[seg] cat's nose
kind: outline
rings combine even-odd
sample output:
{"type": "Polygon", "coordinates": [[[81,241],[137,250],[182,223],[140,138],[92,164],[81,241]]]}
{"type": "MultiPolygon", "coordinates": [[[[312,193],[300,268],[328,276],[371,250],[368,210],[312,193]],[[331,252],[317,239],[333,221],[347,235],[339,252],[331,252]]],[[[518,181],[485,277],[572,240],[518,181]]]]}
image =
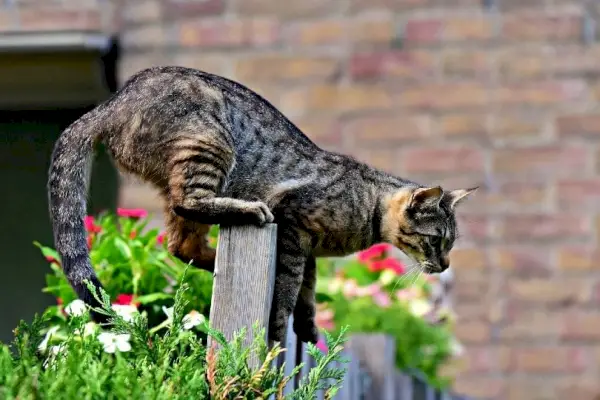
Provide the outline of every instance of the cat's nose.
{"type": "Polygon", "coordinates": [[[441,266],[442,271],[444,271],[449,268],[450,264],[450,259],[448,255],[441,257],[440,268],[441,266]]]}

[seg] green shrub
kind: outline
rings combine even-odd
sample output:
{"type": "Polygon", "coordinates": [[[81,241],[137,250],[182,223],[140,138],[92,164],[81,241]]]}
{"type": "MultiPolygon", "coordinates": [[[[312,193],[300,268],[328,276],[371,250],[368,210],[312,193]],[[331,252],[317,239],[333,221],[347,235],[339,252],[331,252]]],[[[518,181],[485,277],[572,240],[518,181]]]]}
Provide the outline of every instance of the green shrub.
{"type": "Polygon", "coordinates": [[[70,314],[63,327],[63,336],[57,337],[49,324],[53,317],[51,310],[29,325],[23,322],[15,329],[15,339],[11,349],[8,345],[0,345],[0,399],[116,399],[265,399],[272,394],[277,399],[313,399],[317,390],[323,389],[329,397],[339,389],[345,371],[327,367],[333,361],[340,361],[340,351],[345,340],[343,334],[334,339],[328,335],[327,340],[332,351],[324,354],[314,346],[308,345],[308,351],[317,364],[294,392],[284,397],[282,393],[283,387],[301,369],[301,364],[289,375],[284,375],[284,366],[277,368],[271,363],[283,349],[276,345],[270,351],[264,341],[264,331],[257,331],[256,339],[250,348],[242,346],[245,330],[240,331],[230,343],[218,332],[211,330],[205,320],[192,328],[185,318],[187,284],[180,284],[175,296],[172,314],[167,317],[163,332],[151,331],[146,314],[137,314],[128,322],[112,309],[109,296],[104,292],[103,311],[111,317],[112,329],[101,331],[89,323],[89,310],[78,301],[71,303],[70,314]],[[206,349],[193,332],[194,328],[203,330],[220,345],[218,349],[206,349]],[[259,368],[249,368],[248,361],[253,355],[259,358],[259,368]]]}

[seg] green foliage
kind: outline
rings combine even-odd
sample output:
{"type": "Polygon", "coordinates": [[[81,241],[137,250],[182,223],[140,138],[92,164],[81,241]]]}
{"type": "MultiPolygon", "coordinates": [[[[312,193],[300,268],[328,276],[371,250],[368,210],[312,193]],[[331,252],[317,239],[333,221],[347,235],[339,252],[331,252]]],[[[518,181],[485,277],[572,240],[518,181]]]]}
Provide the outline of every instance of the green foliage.
{"type": "Polygon", "coordinates": [[[330,297],[319,305],[317,316],[318,325],[336,334],[341,331],[340,327],[349,326],[349,332],[366,333],[385,333],[396,339],[396,364],[398,368],[407,372],[418,371],[433,387],[446,388],[450,382],[450,378],[441,374],[441,368],[453,361],[458,344],[452,333],[452,320],[450,310],[436,308],[430,298],[432,286],[439,283],[435,277],[426,275],[415,269],[408,271],[406,267],[397,260],[387,255],[389,247],[384,245],[378,245],[358,254],[358,258],[342,259],[318,259],[318,289],[330,297]]]}
{"type": "Polygon", "coordinates": [[[201,327],[220,347],[207,349],[190,330],[185,329],[186,292],[190,289],[182,280],[175,295],[172,317],[163,332],[151,332],[146,315],[138,313],[132,321],[126,321],[112,309],[109,294],[103,294],[101,311],[110,316],[112,327],[110,331],[88,330],[89,313],[86,308],[81,314],[68,318],[64,337],[59,339],[45,337],[40,333],[47,330],[53,317],[50,312],[35,318],[32,324],[21,323],[15,331],[15,339],[11,346],[0,345],[0,398],[5,399],[151,399],[265,399],[272,394],[278,399],[314,399],[316,390],[323,389],[331,393],[337,391],[345,372],[329,368],[329,362],[340,361],[339,352],[344,341],[343,334],[334,339],[328,335],[328,343],[332,351],[324,355],[312,346],[310,354],[315,358],[317,365],[293,393],[283,397],[283,387],[303,366],[299,366],[289,375],[285,376],[284,367],[276,368],[272,362],[283,349],[276,346],[269,350],[264,340],[264,331],[256,331],[255,340],[249,349],[242,345],[246,333],[243,329],[230,341],[225,340],[222,334],[212,329],[204,322],[201,327]],[[248,363],[251,357],[258,357],[259,367],[251,368],[248,363]]]}

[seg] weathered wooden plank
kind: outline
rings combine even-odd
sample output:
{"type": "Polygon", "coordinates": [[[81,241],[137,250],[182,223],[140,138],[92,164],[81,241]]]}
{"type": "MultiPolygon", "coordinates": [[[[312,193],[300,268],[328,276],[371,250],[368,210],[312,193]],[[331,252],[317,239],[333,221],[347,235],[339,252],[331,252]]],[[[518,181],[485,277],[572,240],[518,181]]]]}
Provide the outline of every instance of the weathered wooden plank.
{"type": "MultiPolygon", "coordinates": [[[[252,325],[256,323],[265,328],[267,335],[270,310],[273,295],[276,261],[276,242],[277,228],[275,224],[270,224],[264,227],[246,226],[221,227],[219,235],[215,265],[213,290],[210,314],[211,327],[222,332],[227,339],[231,339],[236,332],[243,328],[247,329],[245,344],[250,345],[253,339],[252,325]]],[[[254,358],[251,361],[252,366],[257,366],[258,360],[254,358]]],[[[211,342],[209,337],[209,347],[211,342]]]]}
{"type": "Polygon", "coordinates": [[[413,398],[412,381],[411,377],[400,372],[395,372],[395,382],[398,400],[412,400],[413,398]]]}
{"type": "MultiPolygon", "coordinates": [[[[285,375],[288,376],[292,373],[292,370],[296,367],[297,357],[296,359],[297,342],[297,338],[293,330],[293,316],[290,316],[288,323],[288,327],[285,346],[286,347],[285,358],[285,368],[284,366],[285,375]]],[[[284,390],[284,395],[287,395],[293,392],[295,388],[295,379],[291,379],[285,387],[284,390]]]]}
{"type": "Polygon", "coordinates": [[[355,334],[349,339],[348,346],[352,354],[361,361],[365,370],[370,376],[372,381],[368,389],[365,394],[367,399],[378,400],[396,400],[394,376],[395,372],[395,343],[392,337],[381,334],[355,334]]]}

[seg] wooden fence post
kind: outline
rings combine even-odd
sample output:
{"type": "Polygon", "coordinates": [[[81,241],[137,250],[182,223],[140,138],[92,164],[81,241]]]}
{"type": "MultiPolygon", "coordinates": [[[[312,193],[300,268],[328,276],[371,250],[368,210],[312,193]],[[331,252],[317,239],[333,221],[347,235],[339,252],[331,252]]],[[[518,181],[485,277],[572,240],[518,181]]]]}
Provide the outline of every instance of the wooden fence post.
{"type": "Polygon", "coordinates": [[[384,334],[356,334],[350,337],[349,344],[349,349],[352,355],[363,363],[365,371],[369,374],[372,380],[368,393],[366,394],[368,399],[377,400],[399,400],[396,393],[395,376],[396,369],[395,362],[395,355],[396,351],[394,339],[384,334]]]}
{"type": "MultiPolygon", "coordinates": [[[[244,344],[251,345],[253,338],[252,328],[255,323],[264,328],[268,338],[268,326],[274,286],[276,263],[276,246],[277,226],[269,223],[266,227],[244,226],[220,227],[215,264],[213,289],[210,313],[210,321],[211,327],[223,333],[228,340],[243,327],[247,328],[247,333],[244,344]]],[[[258,360],[252,358],[250,367],[257,366],[258,360]]],[[[211,346],[210,336],[207,344],[211,346]]]]}

